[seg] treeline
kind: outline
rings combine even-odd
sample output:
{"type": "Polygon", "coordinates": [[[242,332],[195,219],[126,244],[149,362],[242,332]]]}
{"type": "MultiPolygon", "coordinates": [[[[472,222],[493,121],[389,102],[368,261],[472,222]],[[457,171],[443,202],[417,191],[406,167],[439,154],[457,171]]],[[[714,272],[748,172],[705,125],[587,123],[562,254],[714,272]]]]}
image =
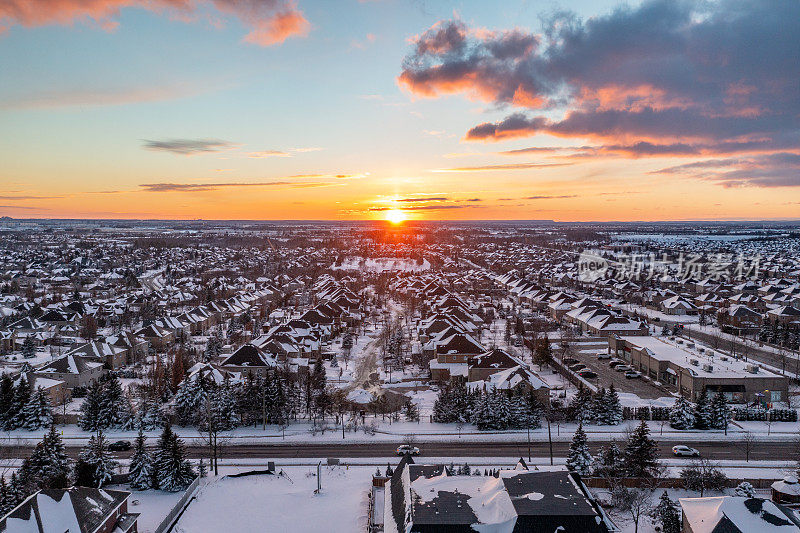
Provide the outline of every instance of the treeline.
{"type": "Polygon", "coordinates": [[[439,423],[473,423],[479,430],[534,429],[541,426],[542,406],[532,392],[525,393],[494,390],[490,391],[478,390],[470,391],[462,383],[441,388],[434,404],[432,420],[439,423]]]}

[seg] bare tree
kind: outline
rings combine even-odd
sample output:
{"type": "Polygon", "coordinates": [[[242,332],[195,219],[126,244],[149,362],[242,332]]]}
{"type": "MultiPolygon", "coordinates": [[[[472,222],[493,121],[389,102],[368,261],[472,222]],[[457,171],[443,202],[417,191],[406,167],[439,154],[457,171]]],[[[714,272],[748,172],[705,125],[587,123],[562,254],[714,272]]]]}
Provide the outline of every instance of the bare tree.
{"type": "Polygon", "coordinates": [[[746,462],[749,462],[750,455],[754,448],[756,443],[756,436],[749,432],[745,433],[740,442],[740,445],[745,454],[746,462]]]}
{"type": "Polygon", "coordinates": [[[630,519],[634,525],[634,533],[638,533],[640,521],[643,516],[649,515],[654,508],[656,503],[654,496],[655,491],[661,487],[663,480],[664,470],[662,469],[652,478],[645,478],[639,479],[639,485],[635,487],[627,487],[622,483],[615,483],[611,489],[612,504],[614,508],[614,512],[619,515],[630,519]]]}

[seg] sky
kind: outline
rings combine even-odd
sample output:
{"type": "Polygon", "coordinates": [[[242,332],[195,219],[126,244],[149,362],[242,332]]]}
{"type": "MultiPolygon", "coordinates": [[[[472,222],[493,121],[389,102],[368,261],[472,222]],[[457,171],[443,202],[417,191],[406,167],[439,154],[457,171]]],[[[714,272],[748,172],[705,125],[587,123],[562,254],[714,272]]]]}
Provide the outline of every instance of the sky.
{"type": "Polygon", "coordinates": [[[0,0],[0,215],[20,218],[293,219],[478,219],[546,219],[572,221],[799,219],[800,203],[800,2],[793,0],[651,0],[623,5],[615,1],[277,0],[0,0]]]}

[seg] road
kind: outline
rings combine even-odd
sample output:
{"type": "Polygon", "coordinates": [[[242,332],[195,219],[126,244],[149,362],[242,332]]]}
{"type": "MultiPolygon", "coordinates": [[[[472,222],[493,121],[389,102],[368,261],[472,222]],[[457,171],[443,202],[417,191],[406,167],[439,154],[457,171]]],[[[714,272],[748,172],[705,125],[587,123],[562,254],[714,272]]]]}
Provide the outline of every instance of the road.
{"type": "MultiPolygon", "coordinates": [[[[248,458],[278,459],[283,458],[351,458],[392,457],[398,443],[340,444],[325,444],[316,445],[298,444],[253,445],[233,445],[222,448],[221,459],[248,458]]],[[[526,441],[508,442],[435,442],[418,444],[425,458],[446,457],[528,457],[528,445],[526,441]]],[[[703,457],[714,460],[746,460],[745,443],[738,441],[727,441],[722,435],[718,441],[693,441],[689,439],[680,442],[699,450],[703,457]]],[[[759,442],[751,444],[750,460],[796,460],[795,444],[783,442],[759,442]]],[[[28,456],[32,448],[25,446],[2,447],[2,455],[6,458],[23,458],[28,456]]],[[[531,443],[531,455],[537,457],[549,457],[549,442],[536,441],[531,443]]],[[[569,449],[569,442],[553,442],[553,457],[566,457],[569,449]]],[[[207,449],[201,446],[188,446],[187,450],[191,458],[208,457],[207,449]]],[[[671,457],[671,447],[679,442],[658,442],[659,451],[663,458],[671,457]]],[[[80,447],[67,447],[68,454],[73,458],[77,457],[80,447]]],[[[605,443],[590,443],[590,450],[594,455],[605,443]]],[[[132,452],[121,452],[113,454],[119,458],[128,458],[132,452]]]]}

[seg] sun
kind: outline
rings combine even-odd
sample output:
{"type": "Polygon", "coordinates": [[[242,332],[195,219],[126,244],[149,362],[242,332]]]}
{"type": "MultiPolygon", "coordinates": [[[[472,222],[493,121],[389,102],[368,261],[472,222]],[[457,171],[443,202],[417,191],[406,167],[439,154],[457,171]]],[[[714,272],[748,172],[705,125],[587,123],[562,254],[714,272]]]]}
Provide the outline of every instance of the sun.
{"type": "Polygon", "coordinates": [[[386,220],[393,224],[399,224],[406,220],[406,216],[404,212],[396,209],[392,209],[385,212],[385,220],[386,220]]]}

